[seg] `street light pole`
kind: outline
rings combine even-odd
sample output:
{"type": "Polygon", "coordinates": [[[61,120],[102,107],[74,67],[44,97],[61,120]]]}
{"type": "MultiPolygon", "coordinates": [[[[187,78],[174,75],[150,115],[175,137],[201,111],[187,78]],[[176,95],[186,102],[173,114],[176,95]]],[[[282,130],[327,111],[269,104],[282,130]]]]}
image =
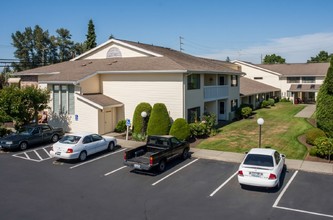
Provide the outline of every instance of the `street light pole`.
{"type": "Polygon", "coordinates": [[[259,118],[257,121],[257,123],[259,126],[259,148],[261,148],[261,127],[264,123],[264,119],[263,118],[259,118]]]}
{"type": "Polygon", "coordinates": [[[148,112],[143,111],[142,113],[141,111],[142,123],[142,135],[145,136],[146,124],[146,118],[148,114],[146,113],[148,112]]]}

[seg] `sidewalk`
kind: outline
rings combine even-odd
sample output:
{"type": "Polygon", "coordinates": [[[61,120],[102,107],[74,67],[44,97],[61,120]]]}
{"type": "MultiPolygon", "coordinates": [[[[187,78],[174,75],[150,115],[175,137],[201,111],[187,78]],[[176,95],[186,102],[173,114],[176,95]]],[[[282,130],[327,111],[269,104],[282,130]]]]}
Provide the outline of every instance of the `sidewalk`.
{"type": "MultiPolygon", "coordinates": [[[[241,163],[244,157],[244,154],[238,153],[218,151],[201,149],[191,148],[190,152],[192,152],[192,157],[205,159],[225,161],[226,162],[241,163]]],[[[286,159],[286,164],[288,169],[299,170],[310,172],[329,174],[333,174],[333,163],[329,163],[315,162],[302,160],[286,159]]],[[[143,142],[130,141],[130,140],[127,141],[122,139],[118,139],[118,144],[123,147],[128,148],[134,148],[140,146],[144,144],[143,142]]]]}

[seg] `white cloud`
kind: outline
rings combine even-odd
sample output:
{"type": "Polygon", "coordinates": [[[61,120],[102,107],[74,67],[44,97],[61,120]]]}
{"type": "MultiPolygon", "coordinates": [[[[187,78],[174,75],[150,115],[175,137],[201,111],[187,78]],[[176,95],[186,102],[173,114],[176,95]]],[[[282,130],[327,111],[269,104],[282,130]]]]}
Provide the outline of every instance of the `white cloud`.
{"type": "Polygon", "coordinates": [[[268,54],[275,54],[285,58],[287,63],[304,63],[312,57],[316,56],[319,52],[323,50],[329,53],[333,53],[333,33],[317,33],[313,34],[310,34],[298,36],[281,38],[268,40],[269,42],[261,45],[250,46],[239,50],[235,49],[227,49],[219,51],[218,53],[201,55],[202,56],[217,59],[224,60],[228,57],[232,60],[236,59],[250,62],[255,63],[260,63],[263,57],[268,54]]]}

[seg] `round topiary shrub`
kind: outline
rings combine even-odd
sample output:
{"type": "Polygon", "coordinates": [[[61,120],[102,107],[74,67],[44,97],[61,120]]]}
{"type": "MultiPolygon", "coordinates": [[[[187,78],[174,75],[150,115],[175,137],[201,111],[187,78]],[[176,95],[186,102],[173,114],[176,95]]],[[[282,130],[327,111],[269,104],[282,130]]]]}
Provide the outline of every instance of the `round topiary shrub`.
{"type": "Polygon", "coordinates": [[[146,128],[145,127],[143,132],[143,127],[144,125],[147,126],[147,124],[144,124],[143,118],[141,115],[141,114],[144,110],[147,114],[147,116],[145,119],[145,123],[147,123],[149,119],[150,114],[152,109],[151,105],[148,103],[142,102],[136,106],[133,117],[132,131],[137,134],[139,133],[146,132],[146,128]]]}
{"type": "Polygon", "coordinates": [[[306,135],[306,143],[310,144],[311,145],[315,145],[315,140],[320,137],[326,137],[325,132],[318,128],[312,128],[308,130],[305,135],[306,135]]]}
{"type": "Polygon", "coordinates": [[[153,107],[151,113],[148,123],[147,132],[148,135],[165,135],[169,134],[170,126],[170,118],[166,107],[165,104],[161,103],[155,103],[153,107]]]}
{"type": "Polygon", "coordinates": [[[171,127],[169,134],[176,137],[177,138],[181,140],[186,140],[190,135],[190,127],[186,120],[182,118],[179,118],[175,120],[171,127]]]}

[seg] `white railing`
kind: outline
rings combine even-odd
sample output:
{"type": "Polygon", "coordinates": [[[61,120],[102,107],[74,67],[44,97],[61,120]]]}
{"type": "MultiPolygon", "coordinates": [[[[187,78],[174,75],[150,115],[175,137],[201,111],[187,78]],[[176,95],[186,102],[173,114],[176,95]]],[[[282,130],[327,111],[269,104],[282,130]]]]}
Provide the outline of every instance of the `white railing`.
{"type": "Polygon", "coordinates": [[[204,99],[206,100],[221,99],[229,96],[229,87],[227,86],[205,86],[204,89],[204,99]]]}

